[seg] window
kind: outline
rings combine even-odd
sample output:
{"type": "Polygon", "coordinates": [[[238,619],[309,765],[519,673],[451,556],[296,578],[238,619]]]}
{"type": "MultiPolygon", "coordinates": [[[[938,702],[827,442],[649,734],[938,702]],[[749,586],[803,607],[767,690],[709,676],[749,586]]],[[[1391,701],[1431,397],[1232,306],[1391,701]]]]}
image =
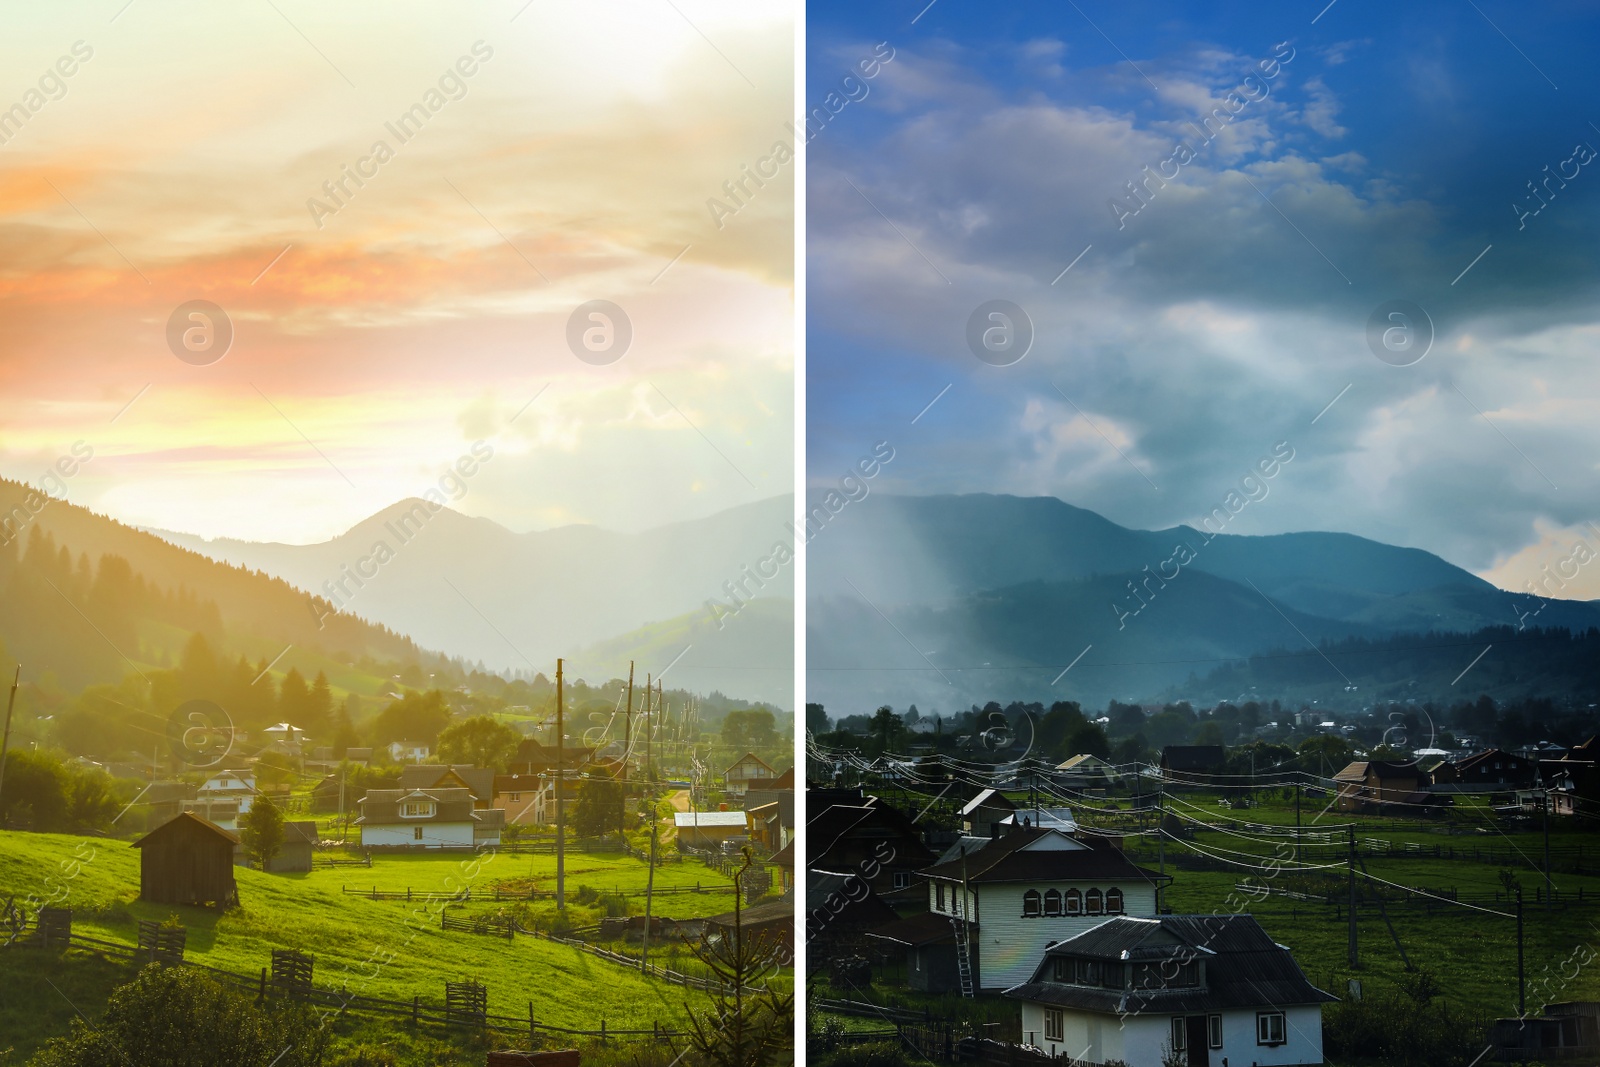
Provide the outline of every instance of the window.
{"type": "Polygon", "coordinates": [[[1063,982],[1067,982],[1071,980],[1072,974],[1073,960],[1066,958],[1056,958],[1054,961],[1054,977],[1056,981],[1063,982]]]}
{"type": "Polygon", "coordinates": [[[1064,1016],[1062,1011],[1058,1009],[1045,1009],[1044,1014],[1044,1036],[1046,1040],[1055,1041],[1064,1041],[1064,1016]]]}
{"type": "Polygon", "coordinates": [[[1171,1043],[1173,1051],[1178,1052],[1186,1051],[1186,1022],[1183,1016],[1173,1016],[1171,1020],[1171,1026],[1172,1038],[1171,1043]]]}
{"type": "Polygon", "coordinates": [[[1105,895],[1105,913],[1111,915],[1119,915],[1123,913],[1124,909],[1123,895],[1121,890],[1113,888],[1107,891],[1105,895]]]}
{"type": "Polygon", "coordinates": [[[1023,917],[1038,917],[1041,913],[1041,896],[1037,890],[1028,890],[1023,896],[1023,917]]]}
{"type": "Polygon", "coordinates": [[[428,818],[433,816],[435,812],[435,804],[431,801],[407,801],[402,804],[400,813],[403,818],[428,818]]]}
{"type": "Polygon", "coordinates": [[[1060,891],[1051,888],[1044,894],[1044,915],[1049,916],[1058,916],[1062,914],[1062,903],[1060,891]]]}
{"type": "Polygon", "coordinates": [[[1095,915],[1101,914],[1103,910],[1103,896],[1101,891],[1097,888],[1088,890],[1086,897],[1086,910],[1088,914],[1095,915]]]}
{"type": "Polygon", "coordinates": [[[420,842],[423,838],[423,827],[419,826],[413,827],[413,839],[420,842]]]}
{"type": "Polygon", "coordinates": [[[935,887],[936,903],[936,910],[943,912],[945,908],[945,895],[943,883],[936,883],[935,887]]]}
{"type": "Polygon", "coordinates": [[[1076,982],[1081,985],[1096,986],[1101,983],[1101,965],[1100,961],[1083,959],[1076,962],[1076,982]]]}
{"type": "Polygon", "coordinates": [[[1262,1012],[1257,1014],[1257,1045],[1277,1046],[1286,1043],[1285,1030],[1285,1015],[1281,1012],[1262,1012]]]}
{"type": "Polygon", "coordinates": [[[1222,1015],[1214,1014],[1208,1017],[1208,1043],[1210,1048],[1219,1049],[1223,1047],[1222,1015]]]}
{"type": "Polygon", "coordinates": [[[516,802],[520,801],[520,793],[513,792],[508,795],[508,799],[512,802],[516,802]]]}
{"type": "Polygon", "coordinates": [[[893,888],[896,890],[901,890],[909,887],[911,880],[911,876],[910,872],[903,871],[893,872],[893,888]]]}
{"type": "Polygon", "coordinates": [[[1065,895],[1065,914],[1070,915],[1077,915],[1082,913],[1082,895],[1080,891],[1076,889],[1069,889],[1065,895]]]}

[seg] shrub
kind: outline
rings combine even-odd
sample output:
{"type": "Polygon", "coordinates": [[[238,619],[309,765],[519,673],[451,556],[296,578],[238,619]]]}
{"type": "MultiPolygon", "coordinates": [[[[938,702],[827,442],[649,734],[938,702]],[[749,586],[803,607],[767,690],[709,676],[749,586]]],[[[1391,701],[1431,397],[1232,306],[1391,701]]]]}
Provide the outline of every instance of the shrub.
{"type": "Polygon", "coordinates": [[[881,1041],[846,1046],[840,1049],[829,1060],[825,1060],[826,1067],[907,1067],[908,1062],[902,1046],[898,1042],[881,1041]]]}

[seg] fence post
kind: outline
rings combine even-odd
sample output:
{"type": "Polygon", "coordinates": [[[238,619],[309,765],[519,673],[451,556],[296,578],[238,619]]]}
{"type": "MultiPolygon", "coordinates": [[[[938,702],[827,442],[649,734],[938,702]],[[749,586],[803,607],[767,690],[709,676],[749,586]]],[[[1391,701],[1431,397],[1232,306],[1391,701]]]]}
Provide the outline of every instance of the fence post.
{"type": "Polygon", "coordinates": [[[414,995],[413,1001],[412,1020],[414,1027],[418,1025],[420,1020],[420,995],[414,995]]]}
{"type": "Polygon", "coordinates": [[[601,1020],[600,1039],[603,1045],[606,1041],[606,1021],[603,1016],[601,1020]]]}
{"type": "Polygon", "coordinates": [[[262,1000],[266,998],[267,976],[268,970],[264,966],[261,971],[258,996],[262,1000]]]}
{"type": "Polygon", "coordinates": [[[530,999],[528,1003],[528,1015],[529,1041],[530,1049],[534,1046],[536,1039],[536,1028],[534,1016],[533,1004],[530,999]]]}

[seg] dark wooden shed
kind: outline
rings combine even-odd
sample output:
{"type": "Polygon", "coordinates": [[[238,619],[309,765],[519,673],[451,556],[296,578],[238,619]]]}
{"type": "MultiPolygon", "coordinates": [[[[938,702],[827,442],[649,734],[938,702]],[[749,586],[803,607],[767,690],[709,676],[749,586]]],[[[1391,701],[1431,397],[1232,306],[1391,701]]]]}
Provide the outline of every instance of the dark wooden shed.
{"type": "Polygon", "coordinates": [[[157,903],[231,905],[238,901],[233,869],[234,853],[240,838],[192,812],[183,812],[135,842],[131,846],[141,850],[141,899],[157,903]]]}

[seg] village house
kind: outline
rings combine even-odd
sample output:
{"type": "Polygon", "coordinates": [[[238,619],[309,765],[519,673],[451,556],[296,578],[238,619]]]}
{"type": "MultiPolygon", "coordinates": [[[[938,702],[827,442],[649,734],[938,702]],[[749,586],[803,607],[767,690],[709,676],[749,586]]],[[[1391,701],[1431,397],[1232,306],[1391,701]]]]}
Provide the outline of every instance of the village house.
{"type": "Polygon", "coordinates": [[[228,770],[215,773],[195,790],[195,800],[201,802],[235,801],[238,814],[247,814],[257,793],[257,780],[255,775],[247,771],[228,770]]]}
{"type": "Polygon", "coordinates": [[[906,953],[908,982],[914,990],[960,991],[963,953],[974,991],[1001,990],[1028,979],[1048,945],[1085,931],[1115,915],[1153,916],[1158,913],[1158,888],[1170,879],[1132,863],[1115,843],[1096,838],[1092,845],[1052,828],[1015,826],[973,851],[944,858],[923,872],[928,911],[877,931],[874,936],[902,946],[906,953]]]}
{"type": "MultiPolygon", "coordinates": [[[[776,778],[758,785],[752,782],[746,790],[744,801],[746,810],[764,809],[773,804],[777,805],[775,850],[793,839],[796,827],[795,804],[795,770],[791,766],[776,778]]],[[[771,823],[772,819],[769,814],[767,821],[771,823]]]]}
{"type": "Polygon", "coordinates": [[[1162,749],[1160,764],[1163,775],[1169,777],[1177,785],[1209,785],[1213,776],[1224,774],[1226,767],[1226,752],[1222,745],[1169,745],[1162,749]]]}
{"type": "Polygon", "coordinates": [[[1353,811],[1385,804],[1422,804],[1442,799],[1423,790],[1429,779],[1414,762],[1373,761],[1353,761],[1333,777],[1338,786],[1337,806],[1340,811],[1353,811]]]}
{"type": "Polygon", "coordinates": [[[744,811],[713,811],[709,812],[675,812],[674,816],[677,838],[680,846],[701,849],[719,849],[724,842],[744,838],[747,828],[747,819],[744,811]]]}
{"type": "Polygon", "coordinates": [[[1049,1055],[1093,1063],[1116,1061],[1154,1065],[1175,1060],[1190,1067],[1210,1067],[1226,1063],[1266,1066],[1323,1064],[1321,1006],[1337,999],[1312,985],[1285,946],[1275,944],[1252,915],[1242,914],[1111,918],[1044,951],[1024,982],[1005,990],[1005,996],[1020,1001],[1022,1040],[1049,1055]]]}
{"type": "Polygon", "coordinates": [[[503,825],[503,815],[487,822],[483,819],[491,813],[476,811],[474,798],[469,790],[463,787],[425,789],[370,789],[360,802],[362,815],[357,819],[363,847],[426,848],[469,848],[479,844],[498,844],[499,832],[479,834],[480,823],[488,831],[493,825],[503,825]]]}
{"type": "Polygon", "coordinates": [[[401,740],[391,742],[386,746],[389,757],[395,763],[420,763],[428,758],[431,754],[431,746],[425,743],[401,740]]]}
{"type": "Polygon", "coordinates": [[[807,830],[808,870],[844,875],[857,874],[864,877],[874,892],[892,903],[899,899],[920,900],[920,887],[914,882],[915,873],[935,863],[936,855],[924,844],[920,833],[907,815],[876,797],[865,797],[860,804],[833,804],[810,817],[807,830]]]}
{"type": "Polygon", "coordinates": [[[1120,783],[1121,776],[1114,766],[1096,755],[1084,753],[1072,756],[1055,767],[1054,780],[1059,787],[1076,789],[1103,789],[1120,783]]]}
{"type": "MultiPolygon", "coordinates": [[[[527,738],[520,742],[507,769],[511,773],[529,775],[552,773],[557,769],[557,747],[552,745],[546,745],[533,738],[527,738]]],[[[595,749],[591,746],[569,746],[562,746],[560,755],[562,767],[569,772],[586,766],[594,759],[595,749]]]]}
{"type": "Polygon", "coordinates": [[[233,870],[235,851],[240,842],[236,835],[189,812],[179,814],[135,842],[130,846],[140,850],[140,900],[163,904],[212,905],[223,907],[239,903],[233,870]]]}
{"type": "Polygon", "coordinates": [[[1534,761],[1497,748],[1491,748],[1456,761],[1454,781],[1464,787],[1475,786],[1485,790],[1527,788],[1533,786],[1538,775],[1538,764],[1534,761]]]}
{"type": "Polygon", "coordinates": [[[285,821],[282,826],[283,836],[279,851],[266,865],[266,871],[273,873],[309,872],[313,866],[314,850],[318,840],[317,827],[315,821],[285,821]]]}
{"type": "Polygon", "coordinates": [[[963,829],[969,835],[980,837],[993,836],[1001,822],[1016,811],[1015,805],[1003,794],[996,789],[986,788],[977,793],[960,811],[963,829]]]}
{"type": "Polygon", "coordinates": [[[470,765],[454,765],[422,764],[401,767],[398,787],[404,789],[466,788],[473,796],[475,809],[480,811],[492,808],[495,774],[492,768],[480,768],[470,765]]]}
{"type": "Polygon", "coordinates": [[[747,752],[724,771],[724,792],[731,796],[742,797],[752,785],[764,785],[779,777],[773,768],[754,754],[747,752]]]}

